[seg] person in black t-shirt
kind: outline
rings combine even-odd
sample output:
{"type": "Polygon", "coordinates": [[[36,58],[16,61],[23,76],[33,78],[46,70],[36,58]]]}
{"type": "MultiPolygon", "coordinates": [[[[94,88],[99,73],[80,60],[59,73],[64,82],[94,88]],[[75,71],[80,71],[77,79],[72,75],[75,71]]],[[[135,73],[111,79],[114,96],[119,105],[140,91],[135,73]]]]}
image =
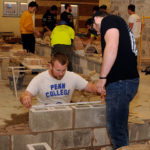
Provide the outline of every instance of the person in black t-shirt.
{"type": "Polygon", "coordinates": [[[52,33],[51,32],[54,28],[56,26],[57,20],[57,11],[58,9],[56,5],[53,5],[50,9],[46,11],[46,12],[43,16],[42,21],[42,25],[44,29],[44,32],[48,31],[48,32],[52,33]]]}
{"type": "Polygon", "coordinates": [[[130,29],[126,23],[122,18],[118,16],[110,15],[104,12],[98,12],[93,16],[94,20],[94,24],[93,25],[96,30],[101,33],[101,37],[102,53],[103,57],[102,61],[102,65],[100,74],[100,78],[97,84],[98,91],[103,97],[105,94],[106,108],[106,120],[108,132],[111,138],[112,143],[115,150],[120,147],[128,145],[129,141],[128,134],[128,122],[129,104],[130,102],[136,94],[138,89],[139,83],[139,76],[137,68],[137,51],[134,37],[130,29]]]}
{"type": "Polygon", "coordinates": [[[102,5],[99,7],[99,11],[102,11],[107,13],[107,5],[102,5]]]}
{"type": "Polygon", "coordinates": [[[74,28],[73,17],[73,15],[71,13],[72,9],[71,5],[67,4],[65,4],[65,10],[61,15],[61,20],[65,21],[67,24],[69,26],[73,28],[74,28]]]}
{"type": "Polygon", "coordinates": [[[85,25],[88,30],[87,37],[89,38],[85,40],[82,40],[82,43],[85,45],[89,44],[90,43],[91,43],[98,38],[99,38],[99,35],[97,35],[97,31],[93,28],[93,20],[94,19],[90,18],[86,21],[85,25]]]}

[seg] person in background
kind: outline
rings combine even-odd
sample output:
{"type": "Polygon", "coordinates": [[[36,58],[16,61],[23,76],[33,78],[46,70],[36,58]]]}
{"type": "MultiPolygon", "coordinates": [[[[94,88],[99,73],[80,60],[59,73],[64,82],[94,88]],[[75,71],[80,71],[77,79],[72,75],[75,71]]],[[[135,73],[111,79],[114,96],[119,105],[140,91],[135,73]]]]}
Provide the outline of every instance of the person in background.
{"type": "Polygon", "coordinates": [[[106,103],[106,123],[107,127],[113,146],[114,150],[118,149],[120,147],[125,146],[129,144],[128,128],[128,124],[129,104],[136,94],[138,89],[139,83],[139,76],[137,68],[137,51],[134,37],[129,27],[126,23],[121,17],[113,15],[109,15],[102,11],[103,12],[98,12],[93,16],[94,20],[94,27],[97,31],[101,33],[102,57],[102,63],[99,80],[97,84],[97,88],[98,92],[102,95],[106,95],[105,99],[106,103]]]}
{"type": "MultiPolygon", "coordinates": [[[[89,18],[86,22],[85,25],[88,30],[87,36],[88,34],[89,36],[90,37],[86,40],[82,40],[82,42],[84,45],[88,45],[86,44],[90,43],[96,39],[97,39],[98,35],[97,36],[97,32],[93,27],[93,18],[89,18]]],[[[92,10],[93,16],[98,10],[99,12],[99,6],[94,6],[92,10]]]]}
{"type": "Polygon", "coordinates": [[[72,10],[72,8],[70,4],[65,4],[65,10],[61,15],[61,20],[66,22],[68,26],[72,27],[74,29],[73,15],[71,14],[72,10]]]}
{"type": "Polygon", "coordinates": [[[64,53],[68,58],[69,63],[68,66],[68,70],[70,71],[74,70],[72,68],[72,46],[75,34],[74,30],[69,26],[67,24],[65,21],[60,21],[59,25],[54,28],[50,37],[51,41],[52,53],[52,55],[58,52],[64,53]]]}
{"type": "Polygon", "coordinates": [[[88,43],[92,43],[92,41],[96,40],[98,37],[97,32],[93,27],[93,20],[94,19],[90,18],[86,21],[85,25],[88,30],[87,36],[88,34],[88,40],[84,41],[82,41],[84,45],[87,45],[88,43]]]}
{"type": "Polygon", "coordinates": [[[35,40],[34,33],[36,36],[40,36],[40,35],[39,31],[35,30],[32,17],[32,14],[35,13],[36,9],[38,8],[38,4],[35,2],[33,1],[29,3],[28,6],[28,10],[23,13],[20,19],[20,25],[21,37],[23,46],[24,47],[22,48],[28,52],[34,53],[35,49],[35,40]]]}
{"type": "Polygon", "coordinates": [[[52,30],[53,30],[57,23],[57,13],[58,9],[56,5],[52,5],[54,6],[51,6],[51,8],[47,10],[45,14],[43,16],[42,21],[42,25],[44,29],[44,32],[48,32],[47,31],[51,34],[52,30]]]}
{"type": "Polygon", "coordinates": [[[139,16],[135,13],[135,5],[131,4],[128,6],[128,12],[130,16],[129,16],[128,20],[129,26],[133,33],[136,41],[136,44],[138,52],[138,67],[139,65],[139,61],[140,63],[139,56],[140,45],[140,41],[141,27],[141,20],[139,16]]]}
{"type": "Polygon", "coordinates": [[[98,11],[99,11],[99,6],[94,6],[92,11],[93,15],[98,11]]]}
{"type": "Polygon", "coordinates": [[[99,8],[100,11],[103,11],[107,13],[107,6],[105,5],[101,5],[99,8]]]}
{"type": "Polygon", "coordinates": [[[32,105],[32,98],[33,96],[37,96],[37,97],[39,104],[53,104],[70,103],[71,101],[72,95],[75,89],[82,90],[89,92],[95,93],[97,92],[96,85],[93,84],[87,81],[83,78],[75,73],[67,71],[68,60],[65,54],[60,53],[56,53],[52,56],[51,61],[49,66],[49,70],[42,72],[32,79],[27,88],[21,96],[20,99],[21,103],[27,108],[30,108],[32,105]]]}

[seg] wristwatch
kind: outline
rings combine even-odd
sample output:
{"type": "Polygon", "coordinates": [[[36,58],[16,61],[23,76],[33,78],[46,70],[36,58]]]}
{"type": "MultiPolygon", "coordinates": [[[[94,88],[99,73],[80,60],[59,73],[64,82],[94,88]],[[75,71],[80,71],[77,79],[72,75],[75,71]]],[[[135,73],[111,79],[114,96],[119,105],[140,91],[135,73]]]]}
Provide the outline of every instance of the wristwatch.
{"type": "Polygon", "coordinates": [[[107,77],[101,77],[100,75],[99,79],[107,79],[107,77]]]}

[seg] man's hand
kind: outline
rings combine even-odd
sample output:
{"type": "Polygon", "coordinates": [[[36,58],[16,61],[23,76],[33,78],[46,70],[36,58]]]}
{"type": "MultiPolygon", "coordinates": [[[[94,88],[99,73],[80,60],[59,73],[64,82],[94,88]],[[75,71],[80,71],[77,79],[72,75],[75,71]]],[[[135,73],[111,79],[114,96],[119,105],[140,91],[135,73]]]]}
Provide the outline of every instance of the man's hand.
{"type": "Polygon", "coordinates": [[[28,108],[31,108],[32,104],[31,100],[32,102],[32,97],[31,93],[30,93],[27,91],[26,91],[21,95],[20,100],[20,101],[26,108],[30,109],[28,108]]]}
{"type": "Polygon", "coordinates": [[[100,79],[97,84],[97,92],[104,96],[105,95],[106,95],[105,85],[106,83],[106,79],[100,79]]]}
{"type": "Polygon", "coordinates": [[[38,30],[34,30],[34,32],[35,36],[40,37],[41,35],[39,31],[38,30]]]}
{"type": "Polygon", "coordinates": [[[101,96],[102,103],[103,102],[105,102],[106,90],[105,89],[106,79],[100,79],[97,84],[96,87],[97,85],[97,91],[101,96]]]}
{"type": "Polygon", "coordinates": [[[29,109],[32,105],[31,100],[29,96],[23,96],[25,97],[21,100],[20,100],[23,105],[27,108],[29,109]]]}

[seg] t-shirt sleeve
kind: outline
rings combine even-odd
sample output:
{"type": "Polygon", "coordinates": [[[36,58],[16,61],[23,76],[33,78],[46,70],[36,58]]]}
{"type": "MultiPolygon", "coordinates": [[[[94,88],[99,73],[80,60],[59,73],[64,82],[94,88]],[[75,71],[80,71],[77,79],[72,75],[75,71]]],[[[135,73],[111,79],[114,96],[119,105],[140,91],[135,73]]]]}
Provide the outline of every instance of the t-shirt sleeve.
{"type": "Polygon", "coordinates": [[[76,74],[74,74],[75,78],[75,89],[82,90],[87,86],[88,82],[89,81],[87,81],[83,78],[80,76],[76,74]]]}
{"type": "Polygon", "coordinates": [[[36,77],[32,79],[28,86],[26,90],[30,92],[33,96],[36,96],[38,93],[39,86],[38,85],[39,81],[37,77],[36,77]]]}
{"type": "Polygon", "coordinates": [[[107,31],[108,30],[112,28],[114,28],[118,29],[118,25],[114,18],[110,19],[108,19],[103,21],[101,29],[101,30],[102,35],[106,36],[105,35],[107,31]]]}
{"type": "Polygon", "coordinates": [[[134,23],[134,17],[130,16],[128,20],[129,23],[134,23]]]}

